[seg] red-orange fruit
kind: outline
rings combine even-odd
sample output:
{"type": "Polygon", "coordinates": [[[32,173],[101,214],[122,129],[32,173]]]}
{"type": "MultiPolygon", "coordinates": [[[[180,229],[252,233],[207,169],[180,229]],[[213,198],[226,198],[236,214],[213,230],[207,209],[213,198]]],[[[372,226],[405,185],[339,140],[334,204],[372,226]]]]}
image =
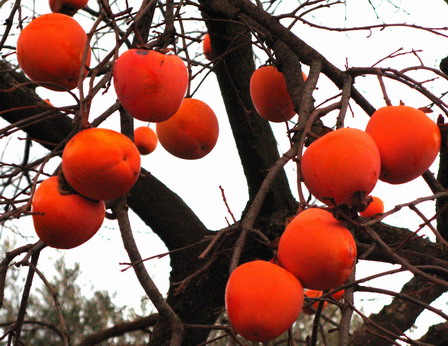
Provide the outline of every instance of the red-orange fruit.
{"type": "Polygon", "coordinates": [[[138,150],[141,155],[147,155],[153,152],[157,146],[158,142],[157,136],[153,129],[147,126],[142,126],[134,129],[134,142],[138,150]]]}
{"type": "Polygon", "coordinates": [[[49,0],[49,3],[51,11],[54,12],[66,14],[72,16],[79,10],[86,6],[88,2],[88,0],[49,0]]]}
{"type": "Polygon", "coordinates": [[[203,51],[204,54],[207,59],[211,61],[213,60],[212,50],[210,36],[208,33],[204,35],[202,43],[203,51]]]}
{"type": "Polygon", "coordinates": [[[129,191],[136,181],[139,175],[140,169],[140,155],[136,146],[127,136],[113,130],[97,128],[91,128],[82,131],[73,136],[64,148],[62,156],[62,169],[66,179],[73,189],[82,195],[95,200],[109,200],[117,198],[129,191]]]}
{"type": "Polygon", "coordinates": [[[216,116],[212,109],[204,102],[197,99],[185,98],[182,104],[178,110],[172,117],[165,121],[156,124],[156,131],[160,144],[171,154],[179,158],[186,159],[199,159],[211,152],[217,142],[219,134],[219,124],[216,116]]]}
{"type": "MultiPolygon", "coordinates": [[[[87,45],[87,36],[82,27],[72,17],[58,13],[50,13],[39,16],[32,21],[23,29],[18,38],[17,43],[17,59],[21,68],[30,79],[35,82],[49,82],[57,85],[44,84],[43,86],[52,90],[65,91],[57,86],[59,86],[70,90],[76,88],[81,77],[81,67],[83,63],[84,50],[88,49],[87,57],[84,63],[86,67],[90,64],[90,49],[87,45]]],[[[87,73],[87,67],[83,72],[87,73]]]]}
{"type": "Polygon", "coordinates": [[[254,71],[250,80],[250,93],[253,105],[258,113],[261,117],[272,122],[282,122],[290,120],[296,113],[291,98],[288,93],[286,83],[283,75],[275,66],[269,65],[265,65],[254,71]]]}
{"type": "Polygon", "coordinates": [[[384,212],[384,204],[381,198],[380,198],[376,196],[372,196],[372,200],[367,207],[367,208],[362,211],[359,212],[360,215],[367,218],[373,217],[373,216],[381,214],[384,212]]]}
{"type": "Polygon", "coordinates": [[[153,50],[137,49],[130,49],[122,54],[116,61],[114,69],[114,85],[117,96],[120,102],[127,111],[135,118],[143,121],[152,122],[160,122],[168,119],[177,111],[183,100],[188,84],[188,72],[185,64],[179,56],[170,54],[164,54],[153,50]]]}
{"type": "MultiPolygon", "coordinates": [[[[305,302],[303,308],[303,313],[310,315],[314,314],[317,311],[320,301],[318,300],[315,301],[311,303],[309,303],[305,302]]],[[[321,298],[323,294],[323,291],[319,290],[306,290],[304,293],[305,299],[306,297],[311,298],[321,298]]],[[[344,290],[342,289],[332,294],[331,297],[337,301],[341,300],[342,299],[344,294],[344,290]]],[[[328,302],[327,300],[322,303],[324,304],[323,305],[322,310],[326,308],[328,306],[328,302]]]]}
{"type": "MultiPolygon", "coordinates": [[[[303,313],[310,315],[315,313],[317,310],[320,302],[321,301],[317,300],[310,304],[306,302],[305,301],[303,308],[303,313]]],[[[319,298],[323,295],[323,291],[319,290],[305,290],[304,295],[307,298],[319,298]]],[[[323,304],[322,311],[328,305],[328,301],[324,301],[323,304]]]]}
{"type": "Polygon", "coordinates": [[[295,275],[305,288],[317,290],[329,290],[339,287],[348,280],[355,264],[357,250],[355,241],[349,230],[328,211],[318,208],[311,208],[305,210],[292,219],[286,228],[279,241],[278,252],[278,258],[281,266],[295,275]]]}
{"type": "Polygon", "coordinates": [[[340,290],[332,294],[331,297],[337,301],[339,301],[343,299],[344,297],[345,290],[343,289],[341,290],[340,290]]]}
{"type": "Polygon", "coordinates": [[[255,342],[266,342],[283,334],[294,322],[300,313],[303,305],[303,289],[301,284],[292,274],[275,264],[266,261],[256,260],[238,266],[231,274],[226,285],[225,296],[225,304],[229,320],[235,331],[246,339],[255,342]]]}
{"type": "Polygon", "coordinates": [[[101,226],[105,216],[105,206],[103,201],[93,201],[85,198],[77,194],[62,194],[59,190],[58,178],[54,176],[45,180],[39,185],[34,194],[32,202],[32,217],[35,230],[39,238],[50,247],[62,249],[68,249],[76,247],[84,243],[94,236],[101,226]]]}
{"type": "Polygon", "coordinates": [[[367,196],[374,188],[379,178],[381,163],[379,151],[373,139],[364,131],[351,128],[343,128],[328,133],[313,142],[304,152],[301,162],[301,170],[304,182],[310,193],[323,202],[329,205],[352,204],[358,196],[367,196]]]}
{"type": "Polygon", "coordinates": [[[383,107],[374,112],[369,121],[365,130],[373,139],[377,144],[381,157],[381,171],[380,180],[393,184],[399,184],[408,182],[416,178],[422,174],[431,166],[438,154],[441,144],[441,135],[438,127],[422,110],[407,106],[401,105],[399,106],[389,106],[383,107]]]}

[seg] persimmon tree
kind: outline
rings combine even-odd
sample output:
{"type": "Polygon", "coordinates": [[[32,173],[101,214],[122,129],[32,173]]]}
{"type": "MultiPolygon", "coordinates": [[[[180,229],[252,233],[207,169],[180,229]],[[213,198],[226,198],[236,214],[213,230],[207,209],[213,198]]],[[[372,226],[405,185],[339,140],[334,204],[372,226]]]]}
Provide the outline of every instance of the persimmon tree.
{"type": "MultiPolygon", "coordinates": [[[[16,53],[17,37],[34,17],[51,11],[35,0],[2,1],[3,35],[0,41],[2,56],[0,63],[0,114],[5,124],[0,131],[5,154],[17,149],[6,144],[18,132],[25,146],[20,164],[6,157],[1,161],[3,225],[30,219],[32,199],[39,183],[49,176],[60,174],[61,155],[66,144],[80,131],[112,121],[114,128],[132,139],[135,120],[117,99],[113,87],[114,65],[122,52],[130,49],[151,50],[179,56],[187,66],[189,78],[185,97],[194,98],[205,79],[214,74],[219,92],[207,97],[222,98],[226,117],[218,119],[230,125],[239,160],[226,163],[227,170],[240,166],[247,186],[247,203],[240,217],[233,217],[226,228],[210,230],[183,199],[143,165],[137,180],[128,193],[106,203],[106,214],[119,228],[123,245],[139,283],[156,310],[154,314],[100,328],[85,335],[78,343],[84,345],[96,344],[136,330],[148,331],[150,345],[200,345],[226,338],[232,343],[244,344],[226,320],[217,319],[225,313],[225,289],[230,273],[241,264],[256,259],[276,262],[278,241],[290,219],[305,209],[317,206],[327,209],[350,231],[356,242],[357,263],[381,262],[396,265],[393,269],[360,279],[355,267],[348,281],[320,295],[313,325],[292,327],[286,339],[291,346],[299,341],[315,344],[336,330],[339,345],[388,345],[396,342],[437,345],[448,342],[448,315],[431,304],[448,291],[448,224],[447,220],[448,154],[444,121],[448,114],[448,107],[438,83],[447,79],[444,59],[440,68],[419,59],[419,51],[387,53],[373,66],[335,66],[330,55],[323,55],[304,39],[296,27],[299,22],[326,31],[359,31],[370,34],[390,26],[407,27],[410,33],[423,29],[429,35],[446,37],[446,29],[394,23],[356,27],[334,28],[312,22],[325,10],[350,5],[347,1],[255,1],[243,0],[155,1],[89,1],[87,6],[72,14],[74,19],[82,21],[88,40],[82,61],[90,60],[89,68],[80,67],[80,80],[74,89],[54,91],[55,95],[69,95],[74,103],[55,107],[43,98],[41,88],[58,89],[54,84],[33,79],[19,66],[16,53]],[[357,214],[371,201],[363,191],[354,191],[350,203],[336,204],[334,199],[320,195],[326,206],[307,191],[301,172],[302,154],[319,138],[336,129],[359,126],[363,131],[370,116],[381,106],[399,105],[400,101],[423,111],[437,122],[441,143],[438,163],[425,170],[419,183],[431,192],[388,209],[383,213],[365,219],[357,214]],[[288,139],[289,147],[279,154],[274,124],[258,115],[251,99],[250,80],[255,69],[265,63],[274,65],[283,75],[296,116],[285,122],[282,135],[288,139]],[[165,243],[169,253],[171,269],[169,290],[165,297],[157,288],[140,252],[148,244],[137,244],[131,224],[129,208],[165,243]],[[366,315],[353,297],[370,294],[389,296],[392,300],[377,313],[366,315]],[[421,314],[428,311],[444,321],[433,325],[418,341],[407,336],[421,314]],[[388,290],[369,282],[399,272],[411,273],[411,279],[398,291],[388,290]],[[388,223],[388,217],[399,215],[408,208],[419,217],[419,225],[407,228],[388,223]],[[406,54],[414,55],[419,64],[395,70],[392,59],[406,54]],[[381,94],[382,101],[357,87],[366,78],[370,88],[381,94]],[[204,34],[210,37],[211,53],[204,56],[201,50],[204,34]],[[395,88],[409,92],[400,99],[390,99],[389,94],[395,88]],[[113,100],[98,114],[93,105],[103,99],[113,100]],[[327,315],[326,301],[338,307],[338,317],[327,315]],[[422,202],[432,202],[435,208],[429,214],[421,210],[422,202]],[[331,295],[343,289],[345,298],[336,301],[331,295]],[[294,167],[295,177],[289,180],[285,167],[294,167]],[[330,331],[319,330],[324,322],[332,327],[330,331]],[[321,93],[323,83],[328,90],[323,98],[321,93]],[[353,323],[355,316],[363,323],[353,323]],[[38,146],[39,158],[33,155],[38,146]]],[[[0,307],[4,304],[9,268],[14,264],[27,274],[21,288],[21,299],[13,321],[7,324],[0,338],[10,344],[20,344],[27,317],[27,305],[38,280],[42,280],[52,294],[59,324],[54,326],[62,344],[71,344],[64,314],[64,297],[54,290],[39,263],[39,257],[53,249],[36,238],[32,243],[22,239],[15,249],[2,253],[0,265],[0,307]]],[[[56,69],[61,61],[50,54],[48,59],[56,69]]],[[[353,149],[347,144],[344,159],[350,158],[353,149]]],[[[307,296],[305,304],[312,305],[317,300],[307,296]]],[[[56,52],[65,49],[60,45],[49,47],[56,52]]],[[[334,175],[333,182],[345,185],[334,175]]]]}

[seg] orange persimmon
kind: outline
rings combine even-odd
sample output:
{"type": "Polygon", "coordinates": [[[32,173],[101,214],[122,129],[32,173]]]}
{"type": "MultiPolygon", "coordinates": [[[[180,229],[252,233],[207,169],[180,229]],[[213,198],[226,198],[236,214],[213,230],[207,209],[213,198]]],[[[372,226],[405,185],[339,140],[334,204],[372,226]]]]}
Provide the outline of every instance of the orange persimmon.
{"type": "Polygon", "coordinates": [[[188,83],[188,72],[185,64],[179,56],[171,54],[165,54],[153,50],[137,49],[130,49],[123,53],[116,61],[113,74],[115,91],[120,102],[127,111],[135,118],[143,121],[152,122],[160,122],[168,119],[177,111],[181,104],[185,95],[188,83]]]}
{"type": "Polygon", "coordinates": [[[211,61],[213,60],[212,50],[210,36],[207,32],[207,34],[205,34],[203,38],[202,45],[204,55],[207,59],[211,61]]]}
{"type": "Polygon", "coordinates": [[[71,17],[64,14],[56,13],[48,13],[40,16],[31,21],[22,31],[19,36],[17,42],[17,59],[21,68],[30,79],[35,82],[42,82],[53,83],[57,85],[42,84],[44,87],[58,91],[64,91],[63,87],[70,90],[76,88],[81,77],[81,67],[83,63],[86,67],[83,72],[87,74],[87,66],[89,66],[91,53],[87,43],[87,35],[79,23],[71,17]],[[87,48],[87,53],[85,61],[83,61],[84,53],[87,48]]]}
{"type": "Polygon", "coordinates": [[[123,134],[109,129],[93,128],[89,128],[81,131],[71,138],[64,148],[62,156],[62,170],[67,181],[71,186],[75,190],[82,195],[95,200],[109,200],[114,199],[128,192],[137,180],[140,170],[140,155],[133,141],[123,134]]]}
{"type": "Polygon", "coordinates": [[[79,10],[86,6],[88,2],[88,0],[49,0],[49,2],[50,8],[52,12],[62,13],[67,15],[72,16],[79,10]]]}
{"type": "MultiPolygon", "coordinates": [[[[306,303],[307,299],[305,298],[321,298],[323,295],[323,291],[319,290],[314,290],[310,289],[304,291],[305,302],[303,308],[303,313],[310,315],[315,313],[317,311],[319,304],[319,300],[312,300],[311,303],[306,303]]],[[[341,300],[342,299],[344,294],[344,290],[342,289],[332,294],[331,297],[337,301],[341,300]]],[[[328,306],[328,302],[326,299],[323,303],[323,305],[322,310],[326,308],[328,306]]]]}
{"type": "Polygon", "coordinates": [[[376,110],[370,119],[365,130],[373,139],[377,144],[381,157],[381,171],[380,180],[393,184],[399,184],[408,182],[416,178],[425,172],[434,161],[439,152],[441,144],[441,135],[438,126],[422,110],[407,106],[402,105],[398,106],[387,106],[376,110]]]}
{"type": "Polygon", "coordinates": [[[376,196],[372,196],[372,199],[367,208],[362,211],[359,212],[360,215],[367,218],[373,217],[373,216],[381,214],[384,212],[384,204],[381,198],[380,198],[376,196]]]}
{"type": "Polygon", "coordinates": [[[84,243],[94,236],[101,226],[105,216],[105,206],[103,201],[93,201],[76,194],[61,193],[58,181],[58,177],[54,176],[43,181],[38,187],[33,195],[32,204],[32,217],[35,230],[39,238],[50,247],[64,249],[68,249],[76,247],[84,243]]]}
{"type": "MultiPolygon", "coordinates": [[[[319,300],[316,300],[311,303],[307,303],[307,299],[305,298],[321,298],[323,291],[319,290],[305,290],[304,292],[305,302],[303,308],[303,313],[310,315],[313,314],[317,311],[319,304],[319,300]]],[[[323,304],[322,311],[328,305],[328,301],[324,301],[323,304]]]]}
{"type": "Polygon", "coordinates": [[[255,342],[267,342],[284,333],[294,322],[300,313],[303,305],[303,289],[301,284],[292,274],[275,264],[260,260],[256,260],[239,265],[231,274],[228,280],[225,291],[225,304],[229,320],[235,331],[248,340],[255,342]]]}
{"type": "Polygon", "coordinates": [[[197,99],[185,98],[177,112],[172,117],[165,121],[156,124],[156,132],[160,143],[164,149],[174,156],[184,159],[198,159],[203,157],[209,153],[214,147],[217,142],[219,131],[219,124],[216,116],[212,109],[204,102],[197,99]]]}
{"type": "Polygon", "coordinates": [[[309,208],[296,215],[287,226],[279,241],[278,252],[278,258],[281,266],[295,275],[305,288],[317,290],[328,290],[336,288],[348,280],[355,264],[357,250],[355,241],[349,230],[329,212],[320,208],[309,208]]]}
{"type": "Polygon", "coordinates": [[[310,193],[327,205],[352,204],[356,202],[358,197],[366,197],[374,188],[379,178],[381,163],[379,151],[373,139],[364,131],[352,128],[342,128],[326,134],[315,141],[305,150],[301,160],[301,170],[304,182],[310,193]]]}
{"type": "MultiPolygon", "coordinates": [[[[290,120],[296,113],[290,96],[288,93],[286,83],[283,75],[275,66],[269,65],[264,65],[253,72],[250,81],[250,93],[253,105],[258,113],[261,117],[272,122],[282,122],[290,120]]],[[[304,79],[306,75],[302,73],[304,79]]]]}
{"type": "Polygon", "coordinates": [[[134,130],[134,142],[137,148],[141,155],[146,155],[152,153],[156,148],[158,143],[158,139],[156,134],[153,129],[147,126],[140,126],[134,130]]]}

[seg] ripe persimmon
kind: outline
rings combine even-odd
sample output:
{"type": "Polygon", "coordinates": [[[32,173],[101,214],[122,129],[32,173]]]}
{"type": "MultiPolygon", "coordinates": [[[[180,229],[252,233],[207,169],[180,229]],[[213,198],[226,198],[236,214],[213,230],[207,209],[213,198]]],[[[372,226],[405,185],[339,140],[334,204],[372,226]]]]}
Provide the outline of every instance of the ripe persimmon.
{"type": "MultiPolygon", "coordinates": [[[[303,308],[303,313],[310,315],[315,313],[317,311],[319,304],[319,300],[309,303],[306,302],[307,298],[321,298],[323,295],[323,291],[319,290],[314,290],[308,289],[310,290],[305,290],[304,294],[305,298],[305,302],[303,308]]],[[[331,298],[336,299],[334,300],[338,301],[342,299],[344,294],[344,290],[343,289],[331,294],[331,298]]],[[[328,306],[328,302],[326,299],[323,303],[323,305],[322,310],[326,308],[328,306]]]]}
{"type": "Polygon", "coordinates": [[[165,121],[156,124],[156,132],[160,143],[170,154],[183,159],[198,159],[203,157],[209,153],[214,147],[217,141],[219,133],[219,124],[216,116],[212,109],[204,102],[197,99],[185,98],[177,112],[172,117],[165,121]]]}
{"type": "Polygon", "coordinates": [[[134,130],[134,142],[137,148],[141,155],[146,155],[152,153],[156,148],[158,143],[158,139],[156,134],[153,129],[147,126],[140,126],[134,130]]]}
{"type": "Polygon", "coordinates": [[[372,201],[368,204],[367,208],[362,211],[359,212],[360,215],[367,218],[373,217],[373,216],[381,214],[384,212],[384,204],[381,198],[380,198],[376,196],[372,196],[372,201]]]}
{"type": "Polygon", "coordinates": [[[225,304],[229,320],[235,331],[248,340],[255,342],[266,342],[284,333],[293,323],[300,313],[303,305],[303,289],[301,284],[292,274],[275,264],[260,260],[255,260],[241,265],[234,269],[227,282],[225,293],[225,304]]]}
{"type": "Polygon", "coordinates": [[[364,131],[352,128],[341,128],[326,134],[315,141],[305,150],[301,160],[301,170],[304,182],[310,193],[327,205],[352,204],[356,202],[358,195],[367,196],[374,188],[379,178],[381,163],[379,151],[373,139],[364,131]]]}
{"type": "Polygon", "coordinates": [[[49,0],[49,2],[50,8],[52,12],[62,13],[67,15],[72,16],[79,10],[86,6],[88,2],[88,0],[49,0]]]}
{"type": "Polygon", "coordinates": [[[137,180],[140,170],[140,155],[133,141],[123,134],[110,129],[90,128],[81,131],[71,138],[64,148],[62,156],[62,170],[67,181],[71,186],[75,190],[82,195],[95,200],[109,200],[114,199],[128,192],[137,180]]]}
{"type": "MultiPolygon", "coordinates": [[[[296,113],[290,96],[288,93],[286,83],[283,75],[275,66],[269,65],[264,65],[253,72],[250,81],[250,93],[253,105],[258,113],[261,117],[272,122],[282,122],[290,120],[296,113]]],[[[305,78],[305,74],[301,75],[305,78]]]]}
{"type": "Polygon", "coordinates": [[[287,226],[279,241],[278,252],[278,259],[281,266],[295,275],[305,288],[317,290],[328,290],[336,288],[348,280],[355,264],[357,250],[355,241],[349,230],[328,211],[318,208],[309,208],[296,215],[287,226]]]}
{"type": "Polygon", "coordinates": [[[31,21],[22,31],[19,36],[17,42],[17,59],[21,68],[30,79],[35,82],[49,82],[57,85],[42,84],[45,87],[54,90],[65,91],[57,86],[59,86],[70,90],[76,88],[81,77],[81,67],[83,63],[86,67],[84,71],[86,74],[90,61],[91,50],[87,45],[87,36],[83,29],[78,22],[71,17],[60,13],[49,13],[40,16],[31,21]],[[84,51],[88,49],[85,61],[83,61],[84,51]]]}
{"type": "Polygon", "coordinates": [[[208,34],[209,33],[205,34],[203,38],[202,45],[204,55],[208,60],[212,61],[213,59],[211,43],[210,35],[208,34]]]}
{"type": "Polygon", "coordinates": [[[441,144],[441,135],[438,126],[422,110],[407,106],[402,105],[398,106],[387,106],[376,110],[370,119],[365,130],[373,139],[377,144],[381,157],[381,171],[380,180],[393,184],[399,184],[408,182],[416,178],[425,172],[434,161],[438,154],[441,144]]]}
{"type": "Polygon", "coordinates": [[[188,83],[188,72],[185,64],[179,56],[171,54],[164,54],[153,50],[139,49],[130,49],[125,52],[117,59],[114,69],[114,85],[117,96],[123,107],[135,118],[143,121],[152,122],[158,122],[166,120],[174,114],[180,106],[184,97],[188,83]]]}
{"type": "MultiPolygon", "coordinates": [[[[305,298],[321,298],[323,293],[323,291],[319,290],[305,290],[304,292],[305,302],[303,308],[303,313],[310,315],[314,314],[317,310],[319,305],[319,300],[317,300],[311,303],[307,303],[306,301],[307,299],[305,298]]],[[[323,304],[322,311],[328,305],[328,301],[324,301],[323,304]]]]}
{"type": "Polygon", "coordinates": [[[68,249],[76,247],[84,243],[94,236],[101,226],[105,216],[105,206],[103,201],[93,201],[76,194],[71,194],[61,193],[58,181],[58,177],[54,176],[45,180],[39,185],[34,194],[32,201],[32,217],[35,230],[39,238],[46,244],[51,247],[63,249],[68,249]]]}

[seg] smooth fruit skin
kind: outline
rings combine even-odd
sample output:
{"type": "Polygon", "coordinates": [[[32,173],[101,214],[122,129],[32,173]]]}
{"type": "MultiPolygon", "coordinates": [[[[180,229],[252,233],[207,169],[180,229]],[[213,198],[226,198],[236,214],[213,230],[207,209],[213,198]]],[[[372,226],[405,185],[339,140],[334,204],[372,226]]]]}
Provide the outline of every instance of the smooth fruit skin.
{"type": "Polygon", "coordinates": [[[171,154],[179,158],[186,159],[198,159],[207,155],[213,149],[217,142],[219,134],[219,124],[216,116],[212,109],[204,102],[196,99],[189,98],[185,98],[179,109],[172,117],[165,121],[156,124],[156,131],[160,144],[171,154]]]}
{"type": "Polygon", "coordinates": [[[290,120],[296,113],[294,109],[293,103],[288,93],[286,83],[283,74],[275,67],[271,65],[267,65],[259,68],[253,72],[250,81],[250,93],[253,105],[258,113],[261,117],[272,122],[282,122],[290,120]]]}
{"type": "Polygon", "coordinates": [[[380,180],[393,184],[400,184],[408,182],[416,178],[425,172],[432,164],[440,151],[441,141],[441,135],[438,127],[422,110],[407,106],[402,105],[398,106],[389,106],[383,107],[374,112],[369,121],[365,130],[371,136],[378,146],[381,157],[382,166],[381,171],[380,180]]]}
{"type": "Polygon", "coordinates": [[[136,181],[139,175],[141,159],[137,148],[133,142],[126,136],[113,130],[97,128],[91,128],[82,131],[73,136],[64,148],[62,156],[62,170],[67,181],[71,186],[75,190],[82,195],[95,200],[109,200],[117,198],[129,191],[136,181]]]}
{"type": "Polygon", "coordinates": [[[303,211],[293,218],[286,228],[279,241],[278,252],[278,258],[281,266],[295,275],[305,288],[317,290],[330,290],[338,287],[348,280],[355,264],[357,250],[355,241],[348,229],[329,212],[319,208],[311,208],[303,211]]]}
{"type": "Polygon", "coordinates": [[[211,43],[210,35],[208,33],[204,35],[202,43],[203,52],[205,57],[210,61],[214,60],[213,59],[211,43]]]}
{"type": "Polygon", "coordinates": [[[79,10],[86,6],[88,2],[88,0],[49,0],[49,2],[50,8],[52,12],[62,13],[67,15],[72,16],[79,10]]]}
{"type": "Polygon", "coordinates": [[[134,142],[138,150],[141,155],[147,155],[153,152],[157,146],[158,142],[157,136],[153,129],[147,126],[142,126],[134,129],[134,142]]]}
{"type": "MultiPolygon", "coordinates": [[[[302,312],[309,315],[315,314],[317,310],[320,302],[316,301],[310,305],[306,303],[306,298],[305,301],[302,312]]],[[[305,290],[304,292],[304,296],[310,298],[321,298],[323,294],[323,291],[319,290],[305,290]]],[[[331,297],[337,301],[342,300],[343,298],[344,293],[344,289],[342,289],[332,294],[331,297]]],[[[323,304],[322,310],[326,308],[328,305],[328,301],[324,301],[323,304]]]]}
{"type": "Polygon", "coordinates": [[[168,119],[177,111],[183,100],[188,84],[188,71],[182,59],[176,55],[166,54],[151,50],[137,49],[130,49],[122,54],[116,61],[114,69],[114,85],[117,96],[120,102],[127,111],[135,118],[143,121],[152,122],[160,122],[168,119]]]}
{"type": "Polygon", "coordinates": [[[359,192],[367,196],[374,188],[379,178],[381,163],[379,151],[373,139],[364,131],[351,128],[342,128],[326,134],[315,141],[305,150],[301,160],[301,170],[304,182],[310,193],[320,200],[328,205],[353,204],[355,193],[359,192]]]}
{"type": "Polygon", "coordinates": [[[381,198],[380,198],[376,196],[372,196],[372,200],[369,204],[365,210],[359,212],[359,214],[363,217],[369,218],[378,215],[382,214],[384,211],[384,204],[381,198]]]}
{"type": "MultiPolygon", "coordinates": [[[[305,302],[303,308],[303,313],[310,315],[314,314],[317,310],[320,302],[316,301],[310,305],[305,302]]],[[[304,296],[310,298],[320,298],[324,292],[320,290],[307,290],[304,292],[304,296]]],[[[322,310],[326,308],[328,304],[327,300],[323,304],[322,310]]]]}
{"type": "Polygon", "coordinates": [[[93,201],[85,198],[77,194],[61,194],[58,188],[58,178],[54,176],[45,180],[39,185],[34,194],[32,202],[33,221],[35,230],[39,238],[50,247],[62,249],[68,249],[76,247],[84,243],[96,234],[101,226],[105,216],[105,206],[103,201],[93,201]]]}
{"type": "MultiPolygon", "coordinates": [[[[70,90],[76,88],[80,78],[84,52],[87,44],[87,36],[82,27],[71,17],[64,14],[56,13],[48,13],[40,16],[33,20],[23,29],[18,38],[17,43],[17,59],[21,68],[32,81],[37,82],[50,82],[62,87],[70,90]]],[[[58,91],[66,91],[55,86],[43,85],[46,88],[58,91]]],[[[89,66],[90,62],[90,47],[88,50],[85,66],[89,66]]]]}
{"type": "Polygon", "coordinates": [[[303,289],[301,284],[292,274],[275,264],[266,261],[256,260],[238,266],[231,274],[228,280],[225,291],[225,304],[228,316],[232,326],[236,332],[248,340],[255,342],[266,342],[275,338],[284,333],[294,322],[300,313],[303,305],[303,289]]]}

